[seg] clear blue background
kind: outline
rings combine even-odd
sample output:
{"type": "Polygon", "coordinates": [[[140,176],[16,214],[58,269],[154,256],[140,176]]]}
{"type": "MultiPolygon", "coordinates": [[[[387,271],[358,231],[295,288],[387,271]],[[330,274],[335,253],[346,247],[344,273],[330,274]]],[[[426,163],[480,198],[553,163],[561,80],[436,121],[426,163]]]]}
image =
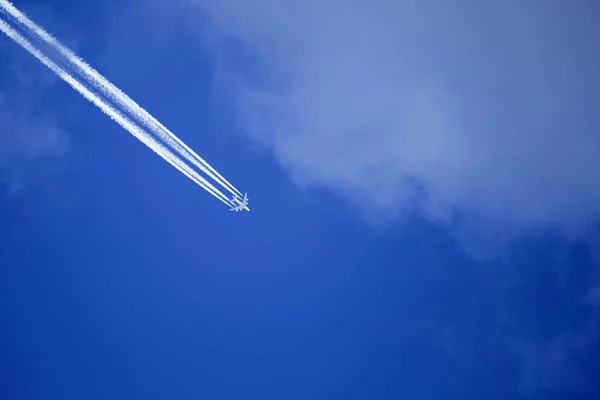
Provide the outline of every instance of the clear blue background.
{"type": "MultiPolygon", "coordinates": [[[[191,54],[184,45],[161,48],[162,57],[147,63],[142,53],[121,63],[116,50],[111,52],[103,28],[106,4],[65,0],[50,2],[55,21],[43,20],[48,9],[32,0],[15,3],[60,37],[75,33],[72,45],[83,57],[158,118],[241,190],[249,192],[252,213],[231,213],[61,82],[35,92],[34,110],[53,113],[69,136],[69,151],[61,156],[18,161],[6,166],[0,198],[0,399],[512,399],[597,399],[600,395],[599,305],[581,300],[594,289],[598,268],[591,243],[548,234],[510,240],[501,254],[482,259],[464,249],[451,228],[414,217],[397,227],[373,231],[352,208],[324,190],[303,190],[294,185],[270,154],[233,129],[231,110],[211,97],[211,59],[200,50],[191,54]],[[24,188],[11,189],[17,178],[24,188]]],[[[2,36],[0,82],[6,103],[33,86],[21,86],[12,63],[17,62],[32,76],[51,77],[33,58],[2,36]]]]}

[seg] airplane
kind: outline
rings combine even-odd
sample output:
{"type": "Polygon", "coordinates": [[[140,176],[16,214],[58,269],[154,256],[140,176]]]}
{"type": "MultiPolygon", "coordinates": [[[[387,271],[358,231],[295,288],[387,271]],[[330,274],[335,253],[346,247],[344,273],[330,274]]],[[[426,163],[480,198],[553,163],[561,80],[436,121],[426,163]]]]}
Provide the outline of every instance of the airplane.
{"type": "Polygon", "coordinates": [[[248,201],[247,194],[244,194],[244,196],[243,200],[239,200],[241,199],[236,195],[235,194],[230,201],[234,204],[238,203],[236,204],[238,205],[233,207],[229,210],[238,212],[244,210],[250,211],[250,210],[247,205],[248,201]]]}

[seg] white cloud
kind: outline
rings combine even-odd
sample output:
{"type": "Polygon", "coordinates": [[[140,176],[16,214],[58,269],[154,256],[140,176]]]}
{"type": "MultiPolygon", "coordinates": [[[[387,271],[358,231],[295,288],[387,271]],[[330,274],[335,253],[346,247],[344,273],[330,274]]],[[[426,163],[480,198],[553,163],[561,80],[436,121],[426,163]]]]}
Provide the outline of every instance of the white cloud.
{"type": "Polygon", "coordinates": [[[581,5],[512,2],[490,3],[463,1],[458,3],[381,0],[335,0],[327,2],[312,0],[180,0],[189,7],[193,28],[219,52],[222,88],[228,91],[236,104],[242,126],[253,137],[272,149],[276,157],[302,185],[325,185],[357,202],[368,213],[392,219],[416,201],[433,218],[447,218],[456,207],[494,223],[533,227],[548,223],[570,228],[600,215],[600,117],[597,111],[600,106],[599,54],[595,39],[600,33],[591,13],[581,5]]]}
{"type": "MultiPolygon", "coordinates": [[[[22,188],[26,183],[24,179],[32,171],[37,169],[35,163],[48,157],[56,157],[64,155],[69,150],[69,138],[60,125],[59,119],[46,109],[45,97],[56,81],[55,76],[6,37],[0,35],[0,78],[3,83],[0,92],[0,179],[14,189],[22,188]]],[[[47,7],[34,7],[32,14],[54,27],[51,9],[47,7]]]]}
{"type": "Polygon", "coordinates": [[[61,154],[65,152],[68,146],[67,138],[55,119],[47,115],[36,115],[35,110],[19,107],[12,107],[4,94],[0,92],[0,125],[2,129],[0,133],[0,167],[8,166],[13,162],[20,160],[30,160],[42,156],[61,154]]]}
{"type": "MultiPolygon", "coordinates": [[[[69,141],[68,136],[61,127],[57,118],[40,108],[42,93],[48,84],[32,79],[32,82],[20,81],[14,68],[11,73],[2,73],[3,82],[11,82],[10,87],[0,91],[0,181],[4,181],[14,189],[23,187],[26,183],[23,179],[27,171],[35,167],[34,163],[48,157],[57,157],[65,154],[69,148],[69,141]]],[[[17,67],[14,63],[11,68],[17,67]]],[[[32,78],[30,74],[25,76],[32,78]]]]}
{"type": "Polygon", "coordinates": [[[46,174],[39,169],[47,165],[41,161],[55,158],[63,155],[69,150],[69,138],[59,125],[57,119],[48,114],[41,113],[37,110],[21,106],[15,107],[8,105],[6,99],[11,97],[0,93],[0,183],[5,183],[11,191],[18,191],[46,174]]]}

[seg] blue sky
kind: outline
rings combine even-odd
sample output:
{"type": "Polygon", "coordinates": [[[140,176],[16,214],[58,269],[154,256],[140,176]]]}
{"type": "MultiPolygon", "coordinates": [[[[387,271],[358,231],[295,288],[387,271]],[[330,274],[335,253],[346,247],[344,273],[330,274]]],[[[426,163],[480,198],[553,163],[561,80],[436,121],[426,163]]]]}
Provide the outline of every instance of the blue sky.
{"type": "Polygon", "coordinates": [[[570,5],[537,1],[492,5],[462,0],[449,7],[441,2],[354,1],[180,0],[118,1],[26,0],[13,3],[60,39],[167,126],[250,198],[251,213],[232,213],[132,137],[5,36],[0,43],[0,399],[176,398],[342,399],[521,399],[598,399],[600,363],[600,233],[599,96],[598,7],[590,1],[570,5]]]}

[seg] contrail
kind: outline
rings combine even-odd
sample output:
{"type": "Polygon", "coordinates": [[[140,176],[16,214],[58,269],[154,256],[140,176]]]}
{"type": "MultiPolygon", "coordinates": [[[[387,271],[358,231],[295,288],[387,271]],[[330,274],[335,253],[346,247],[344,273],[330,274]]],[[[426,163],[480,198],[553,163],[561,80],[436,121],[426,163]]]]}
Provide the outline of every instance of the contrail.
{"type": "Polygon", "coordinates": [[[145,144],[164,159],[193,181],[202,187],[218,199],[227,205],[231,205],[227,197],[215,188],[201,176],[168,150],[163,145],[109,104],[96,95],[75,79],[66,71],[53,62],[40,51],[33,46],[28,40],[7,24],[4,20],[0,19],[0,30],[30,53],[78,92],[95,105],[121,126],[145,144]]]}
{"type": "Polygon", "coordinates": [[[14,6],[8,0],[0,0],[0,7],[13,17],[15,22],[31,31],[37,37],[53,47],[66,58],[68,63],[92,86],[121,108],[127,111],[144,124],[148,129],[185,158],[217,182],[235,196],[241,196],[241,192],[237,189],[204,160],[178,138],[169,130],[134,101],[70,50],[64,46],[50,34],[36,24],[14,6]]]}

